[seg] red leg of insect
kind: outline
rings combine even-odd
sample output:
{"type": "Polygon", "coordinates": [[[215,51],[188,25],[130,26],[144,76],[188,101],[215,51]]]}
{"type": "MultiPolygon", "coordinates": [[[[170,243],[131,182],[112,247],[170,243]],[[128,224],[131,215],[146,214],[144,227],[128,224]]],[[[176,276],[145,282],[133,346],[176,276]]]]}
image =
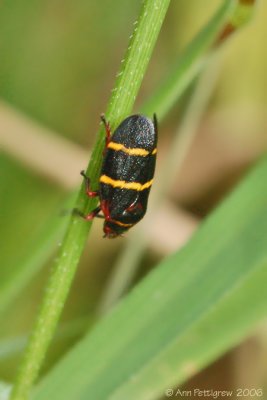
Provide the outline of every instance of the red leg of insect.
{"type": "Polygon", "coordinates": [[[73,210],[73,214],[76,215],[77,215],[88,221],[89,221],[96,217],[103,218],[105,217],[98,215],[101,210],[101,207],[99,206],[92,211],[88,214],[87,215],[83,214],[80,210],[76,209],[73,210]]]}
{"type": "Polygon", "coordinates": [[[100,205],[104,215],[104,217],[106,220],[110,220],[111,219],[110,214],[109,208],[109,204],[107,200],[102,200],[100,205]]]}
{"type": "Polygon", "coordinates": [[[80,174],[84,177],[86,186],[86,193],[88,197],[95,197],[99,196],[99,192],[97,191],[92,191],[90,188],[90,178],[86,175],[84,171],[80,171],[82,172],[80,174]]]}
{"type": "Polygon", "coordinates": [[[98,214],[101,210],[101,207],[99,206],[96,208],[90,213],[86,215],[83,215],[83,218],[88,221],[89,221],[96,217],[100,217],[102,216],[98,216],[98,214]]]}
{"type": "Polygon", "coordinates": [[[107,147],[111,139],[111,130],[110,125],[105,118],[104,114],[101,114],[101,119],[104,124],[106,132],[106,143],[105,147],[107,147]]]}

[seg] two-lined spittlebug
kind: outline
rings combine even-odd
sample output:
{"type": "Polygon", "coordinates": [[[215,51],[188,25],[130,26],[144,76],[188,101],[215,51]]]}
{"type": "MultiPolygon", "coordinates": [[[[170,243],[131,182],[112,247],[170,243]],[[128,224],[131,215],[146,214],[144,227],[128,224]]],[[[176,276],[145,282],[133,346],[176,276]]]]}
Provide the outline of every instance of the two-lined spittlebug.
{"type": "Polygon", "coordinates": [[[114,238],[120,235],[133,226],[143,218],[146,212],[149,193],[152,185],[156,161],[157,145],[157,124],[156,115],[154,114],[153,121],[142,115],[132,115],[125,119],[118,127],[112,136],[109,124],[103,115],[101,118],[105,126],[106,132],[106,145],[101,172],[99,180],[99,191],[92,191],[90,187],[90,180],[83,171],[81,173],[85,179],[86,185],[86,194],[90,197],[99,196],[100,202],[99,206],[89,214],[82,217],[89,221],[95,217],[104,218],[104,237],[114,238]],[[102,211],[103,215],[98,214],[102,211]]]}

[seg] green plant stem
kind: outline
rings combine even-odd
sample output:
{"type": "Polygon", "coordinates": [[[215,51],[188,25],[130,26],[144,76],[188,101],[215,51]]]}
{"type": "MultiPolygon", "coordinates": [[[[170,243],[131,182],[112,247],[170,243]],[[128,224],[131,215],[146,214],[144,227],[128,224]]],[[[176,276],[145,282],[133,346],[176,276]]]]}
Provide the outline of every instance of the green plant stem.
{"type": "MultiPolygon", "coordinates": [[[[75,319],[77,320],[72,320],[61,325],[57,330],[54,336],[52,346],[57,346],[58,342],[65,339],[76,338],[83,335],[88,328],[88,316],[75,319]]],[[[25,349],[29,336],[28,334],[24,334],[8,339],[2,339],[0,342],[0,359],[2,363],[4,359],[5,360],[17,356],[25,349]]]]}
{"type": "MultiPolygon", "coordinates": [[[[86,223],[76,217],[72,216],[64,239],[60,253],[52,271],[35,325],[23,358],[11,396],[11,400],[24,400],[28,399],[31,388],[38,375],[40,368],[53,335],[63,307],[91,226],[91,223],[86,223]]],[[[112,126],[117,125],[131,110],[141,83],[169,4],[170,0],[145,0],[128,47],[125,57],[118,75],[106,115],[112,126]]],[[[92,185],[96,184],[98,179],[104,143],[104,131],[101,127],[92,155],[87,172],[91,178],[92,185]]],[[[76,207],[85,213],[96,205],[96,199],[85,200],[84,189],[82,185],[76,203],[76,207]]]]}

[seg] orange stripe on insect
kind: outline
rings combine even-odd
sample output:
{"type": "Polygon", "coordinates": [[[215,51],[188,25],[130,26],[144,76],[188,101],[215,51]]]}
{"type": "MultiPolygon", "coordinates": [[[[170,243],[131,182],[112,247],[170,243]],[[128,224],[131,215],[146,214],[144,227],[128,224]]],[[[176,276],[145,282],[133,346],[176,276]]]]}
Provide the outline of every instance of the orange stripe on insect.
{"type": "Polygon", "coordinates": [[[153,183],[153,179],[143,184],[136,182],[128,182],[119,180],[115,180],[111,178],[106,175],[102,175],[100,178],[100,182],[106,184],[110,185],[115,188],[128,189],[136,190],[137,191],[141,191],[151,187],[152,183],[153,183]]]}
{"type": "Polygon", "coordinates": [[[124,144],[114,142],[110,141],[112,142],[109,142],[107,147],[110,149],[117,151],[122,151],[127,154],[135,156],[142,156],[144,157],[149,155],[150,154],[156,154],[157,149],[154,149],[152,153],[144,149],[140,148],[128,148],[123,145],[124,144]]]}
{"type": "Polygon", "coordinates": [[[116,220],[110,219],[109,222],[111,222],[123,227],[130,227],[134,225],[133,223],[127,223],[129,224],[123,223],[121,222],[116,220]]]}

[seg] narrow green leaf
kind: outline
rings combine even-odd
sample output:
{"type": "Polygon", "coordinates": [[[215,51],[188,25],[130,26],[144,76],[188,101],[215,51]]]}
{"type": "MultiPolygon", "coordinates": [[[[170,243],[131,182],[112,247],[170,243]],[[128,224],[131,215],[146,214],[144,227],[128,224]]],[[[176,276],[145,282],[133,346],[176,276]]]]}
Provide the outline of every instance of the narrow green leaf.
{"type": "Polygon", "coordinates": [[[45,400],[57,393],[57,400],[87,399],[110,400],[153,400],[163,394],[165,389],[181,382],[243,338],[267,312],[267,299],[265,292],[267,273],[267,250],[266,246],[267,226],[267,187],[262,183],[266,181],[267,171],[267,159],[264,159],[223,204],[204,222],[190,242],[179,252],[163,260],[158,268],[151,273],[61,361],[38,386],[33,396],[33,400],[45,400]]]}
{"type": "Polygon", "coordinates": [[[235,9],[235,1],[227,0],[223,2],[221,7],[206,25],[196,36],[186,48],[183,53],[172,67],[171,70],[164,81],[145,104],[143,108],[144,114],[149,114],[155,110],[159,119],[163,119],[187,88],[203,67],[211,54],[213,53],[207,51],[211,49],[211,45],[214,43],[217,36],[235,9]]]}

